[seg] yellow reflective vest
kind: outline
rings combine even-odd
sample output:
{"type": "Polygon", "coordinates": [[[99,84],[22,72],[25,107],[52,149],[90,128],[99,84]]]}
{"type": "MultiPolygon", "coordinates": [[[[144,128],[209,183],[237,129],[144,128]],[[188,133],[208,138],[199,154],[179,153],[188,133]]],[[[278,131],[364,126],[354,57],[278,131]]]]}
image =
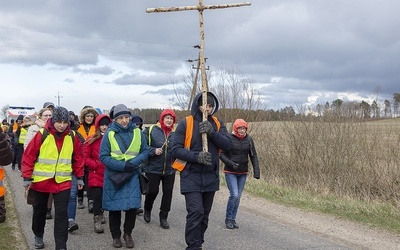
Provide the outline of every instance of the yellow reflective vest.
{"type": "Polygon", "coordinates": [[[141,136],[140,129],[136,128],[132,131],[134,132],[133,139],[131,143],[124,153],[121,150],[115,138],[115,131],[110,131],[108,135],[108,138],[110,142],[111,150],[111,157],[114,159],[127,161],[134,158],[135,157],[139,154],[141,145],[141,136]]]}
{"type": "Polygon", "coordinates": [[[24,144],[27,133],[27,129],[26,129],[22,127],[21,127],[20,131],[19,140],[19,144],[24,144]]]}
{"type": "MultiPolygon", "coordinates": [[[[34,170],[32,175],[33,181],[32,179],[32,183],[44,181],[55,177],[55,180],[58,184],[72,179],[72,161],[74,145],[74,138],[69,134],[64,137],[63,144],[60,152],[59,152],[53,135],[49,133],[48,135],[42,143],[37,161],[34,165],[34,170]]],[[[43,134],[44,128],[39,131],[43,134]]]]}

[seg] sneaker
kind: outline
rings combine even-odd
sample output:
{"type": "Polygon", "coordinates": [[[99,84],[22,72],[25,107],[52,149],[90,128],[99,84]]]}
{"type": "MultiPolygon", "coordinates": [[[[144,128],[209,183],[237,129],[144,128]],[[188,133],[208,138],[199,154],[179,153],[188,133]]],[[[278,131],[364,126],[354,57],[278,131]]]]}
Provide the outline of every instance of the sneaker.
{"type": "Polygon", "coordinates": [[[230,229],[234,229],[233,220],[227,219],[225,223],[226,224],[226,228],[230,229]]]}
{"type": "Polygon", "coordinates": [[[46,219],[52,219],[51,209],[48,209],[46,213],[46,219]]]}
{"type": "Polygon", "coordinates": [[[115,248],[121,248],[122,246],[122,244],[121,239],[117,238],[119,239],[113,239],[112,247],[113,246],[115,248]]]}
{"type": "Polygon", "coordinates": [[[101,223],[102,224],[106,224],[106,219],[104,215],[105,214],[101,214],[99,215],[101,223]]]}
{"type": "Polygon", "coordinates": [[[125,242],[127,248],[134,248],[134,243],[132,238],[131,235],[129,235],[125,233],[124,232],[123,238],[125,242]]]}
{"type": "Polygon", "coordinates": [[[151,219],[151,211],[144,210],[144,216],[143,217],[145,222],[149,223],[151,219]]]}
{"type": "Polygon", "coordinates": [[[138,208],[140,209],[137,209],[137,215],[139,215],[143,213],[144,212],[142,208],[138,208]]]}
{"type": "Polygon", "coordinates": [[[237,228],[238,230],[239,226],[236,222],[237,221],[233,220],[233,225],[236,230],[237,228]]]}
{"type": "Polygon", "coordinates": [[[69,220],[68,229],[69,232],[72,232],[79,229],[79,227],[77,223],[76,224],[75,220],[69,220]]]}
{"type": "Polygon", "coordinates": [[[34,245],[35,249],[43,249],[44,247],[43,236],[41,237],[35,236],[35,243],[34,245]]]}

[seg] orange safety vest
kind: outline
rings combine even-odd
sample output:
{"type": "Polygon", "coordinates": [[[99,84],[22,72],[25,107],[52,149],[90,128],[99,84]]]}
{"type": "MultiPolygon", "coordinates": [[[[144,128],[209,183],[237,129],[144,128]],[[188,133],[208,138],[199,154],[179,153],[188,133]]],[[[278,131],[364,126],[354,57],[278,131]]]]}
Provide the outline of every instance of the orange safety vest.
{"type": "Polygon", "coordinates": [[[4,196],[5,194],[4,178],[4,170],[3,166],[0,166],[0,197],[4,196]]]}
{"type": "MultiPolygon", "coordinates": [[[[186,126],[185,139],[184,148],[188,150],[190,150],[191,142],[192,138],[193,126],[194,117],[190,115],[186,117],[186,126]]],[[[180,172],[185,168],[187,162],[183,160],[179,159],[176,159],[173,163],[171,167],[180,172]]],[[[212,118],[216,124],[218,132],[220,130],[220,126],[221,126],[219,121],[216,116],[212,116],[212,118]]]]}
{"type": "Polygon", "coordinates": [[[88,133],[86,133],[85,129],[83,124],[81,124],[77,131],[82,135],[85,140],[86,140],[88,136],[96,134],[95,133],[95,125],[93,124],[91,125],[88,133]]]}

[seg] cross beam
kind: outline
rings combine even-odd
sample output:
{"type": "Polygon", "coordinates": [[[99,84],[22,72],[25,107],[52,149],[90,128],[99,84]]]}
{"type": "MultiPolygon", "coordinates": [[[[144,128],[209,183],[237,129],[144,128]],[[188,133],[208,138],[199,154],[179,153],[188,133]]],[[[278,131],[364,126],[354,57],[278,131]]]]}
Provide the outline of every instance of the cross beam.
{"type": "MultiPolygon", "coordinates": [[[[145,9],[147,13],[172,12],[180,11],[195,10],[199,11],[200,36],[201,44],[200,42],[199,62],[201,71],[202,81],[202,95],[203,117],[203,121],[207,120],[207,116],[208,116],[206,107],[207,103],[207,96],[208,86],[206,76],[205,64],[204,49],[205,44],[203,11],[208,9],[212,10],[219,9],[246,6],[250,6],[251,4],[250,2],[234,3],[230,4],[210,5],[203,5],[203,0],[199,0],[199,4],[196,6],[169,7],[149,8],[145,9]]],[[[202,139],[203,151],[208,151],[207,133],[202,133],[202,139]]]]}

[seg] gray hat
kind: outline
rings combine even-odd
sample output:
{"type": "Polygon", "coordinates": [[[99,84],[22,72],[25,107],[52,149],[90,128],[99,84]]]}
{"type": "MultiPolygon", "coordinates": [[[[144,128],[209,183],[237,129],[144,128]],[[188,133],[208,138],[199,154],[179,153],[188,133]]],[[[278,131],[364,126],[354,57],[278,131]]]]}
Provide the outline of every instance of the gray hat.
{"type": "Polygon", "coordinates": [[[131,116],[131,113],[128,109],[124,104],[119,104],[115,106],[113,115],[113,119],[116,119],[121,116],[126,115],[131,116]]]}
{"type": "Polygon", "coordinates": [[[54,124],[56,122],[60,122],[62,121],[69,122],[69,113],[67,109],[63,107],[59,106],[54,109],[52,116],[52,123],[54,124]]]}
{"type": "Polygon", "coordinates": [[[49,106],[52,106],[54,108],[55,107],[54,103],[50,102],[46,102],[43,104],[43,108],[49,108],[49,106]]]}

